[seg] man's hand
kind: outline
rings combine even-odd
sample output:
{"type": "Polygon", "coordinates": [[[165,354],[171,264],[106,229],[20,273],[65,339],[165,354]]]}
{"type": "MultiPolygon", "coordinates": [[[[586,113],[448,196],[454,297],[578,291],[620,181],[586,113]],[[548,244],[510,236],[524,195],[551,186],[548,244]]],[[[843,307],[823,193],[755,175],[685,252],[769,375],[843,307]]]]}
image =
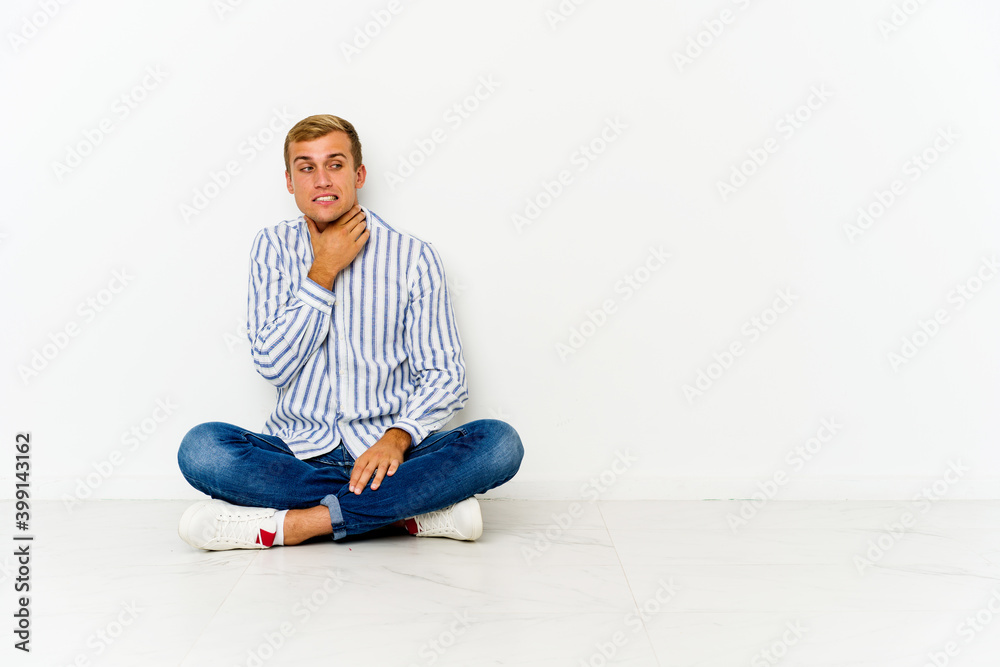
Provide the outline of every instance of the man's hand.
{"type": "Polygon", "coordinates": [[[406,432],[397,428],[389,428],[381,438],[361,455],[355,462],[349,484],[349,490],[357,495],[361,494],[370,479],[372,479],[371,490],[376,490],[386,475],[392,476],[403,461],[405,452],[411,444],[411,436],[406,432]]]}
{"type": "Polygon", "coordinates": [[[306,215],[314,258],[308,277],[326,289],[332,290],[334,281],[339,272],[349,265],[367,242],[369,235],[363,211],[356,205],[329,224],[320,232],[315,222],[306,215]]]}

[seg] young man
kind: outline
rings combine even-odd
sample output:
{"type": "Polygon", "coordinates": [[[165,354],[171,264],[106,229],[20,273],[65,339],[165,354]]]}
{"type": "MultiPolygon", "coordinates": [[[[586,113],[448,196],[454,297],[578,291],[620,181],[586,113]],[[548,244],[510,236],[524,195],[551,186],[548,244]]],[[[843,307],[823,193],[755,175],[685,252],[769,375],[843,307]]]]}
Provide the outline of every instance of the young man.
{"type": "Polygon", "coordinates": [[[433,245],[389,226],[356,200],[366,178],[358,136],[352,124],[333,115],[318,115],[301,120],[288,133],[285,143],[286,186],[303,216],[259,231],[251,251],[248,310],[248,336],[257,372],[277,387],[277,404],[260,434],[217,421],[192,427],[180,445],[177,462],[190,484],[214,499],[195,502],[180,519],[179,535],[194,547],[210,550],[293,545],[328,533],[335,540],[392,525],[416,535],[476,540],[483,527],[476,495],[504,483],[516,474],[524,452],[518,433],[499,420],[477,420],[448,431],[439,431],[464,404],[468,395],[463,351],[440,257],[433,245]]]}

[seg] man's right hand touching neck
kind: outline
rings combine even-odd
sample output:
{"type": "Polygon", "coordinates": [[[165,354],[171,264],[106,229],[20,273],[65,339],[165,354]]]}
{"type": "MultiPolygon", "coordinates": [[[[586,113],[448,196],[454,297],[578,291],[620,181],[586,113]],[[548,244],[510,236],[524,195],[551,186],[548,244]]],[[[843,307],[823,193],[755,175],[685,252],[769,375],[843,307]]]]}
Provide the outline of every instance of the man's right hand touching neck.
{"type": "Polygon", "coordinates": [[[304,216],[308,226],[314,257],[313,263],[307,277],[331,292],[336,276],[354,260],[370,237],[365,216],[359,205],[355,203],[349,210],[320,230],[316,222],[308,216],[304,216]]]}

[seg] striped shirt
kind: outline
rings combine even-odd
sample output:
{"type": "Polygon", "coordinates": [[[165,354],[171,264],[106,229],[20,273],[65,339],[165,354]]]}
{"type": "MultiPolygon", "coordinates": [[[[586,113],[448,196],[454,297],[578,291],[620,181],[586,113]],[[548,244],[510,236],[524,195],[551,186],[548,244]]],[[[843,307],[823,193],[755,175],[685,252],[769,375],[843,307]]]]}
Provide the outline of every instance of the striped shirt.
{"type": "Polygon", "coordinates": [[[355,459],[391,427],[409,432],[414,446],[447,423],[468,398],[463,352],[441,259],[432,244],[394,229],[363,206],[370,237],[352,263],[337,275],[331,292],[307,277],[314,258],[308,227],[303,216],[259,231],[254,241],[250,261],[247,334],[257,372],[277,387],[277,406],[266,422],[263,432],[281,438],[299,460],[319,456],[344,443],[355,459]]]}

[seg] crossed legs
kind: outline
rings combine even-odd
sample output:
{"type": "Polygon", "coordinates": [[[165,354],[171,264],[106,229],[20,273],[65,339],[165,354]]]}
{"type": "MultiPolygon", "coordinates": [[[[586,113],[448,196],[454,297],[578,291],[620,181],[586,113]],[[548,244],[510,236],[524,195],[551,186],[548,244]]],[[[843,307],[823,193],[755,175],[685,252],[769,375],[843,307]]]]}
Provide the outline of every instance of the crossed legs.
{"type": "Polygon", "coordinates": [[[324,456],[305,460],[297,459],[279,438],[253,432],[222,422],[210,422],[193,427],[182,441],[177,458],[182,473],[195,488],[213,497],[243,507],[288,510],[284,523],[285,544],[296,544],[317,535],[332,534],[334,540],[367,532],[448,507],[512,479],[519,467],[524,452],[519,436],[511,426],[499,420],[483,419],[431,435],[406,452],[406,457],[393,476],[386,476],[377,491],[368,487],[360,494],[351,493],[348,488],[353,460],[342,445],[324,456]]]}

